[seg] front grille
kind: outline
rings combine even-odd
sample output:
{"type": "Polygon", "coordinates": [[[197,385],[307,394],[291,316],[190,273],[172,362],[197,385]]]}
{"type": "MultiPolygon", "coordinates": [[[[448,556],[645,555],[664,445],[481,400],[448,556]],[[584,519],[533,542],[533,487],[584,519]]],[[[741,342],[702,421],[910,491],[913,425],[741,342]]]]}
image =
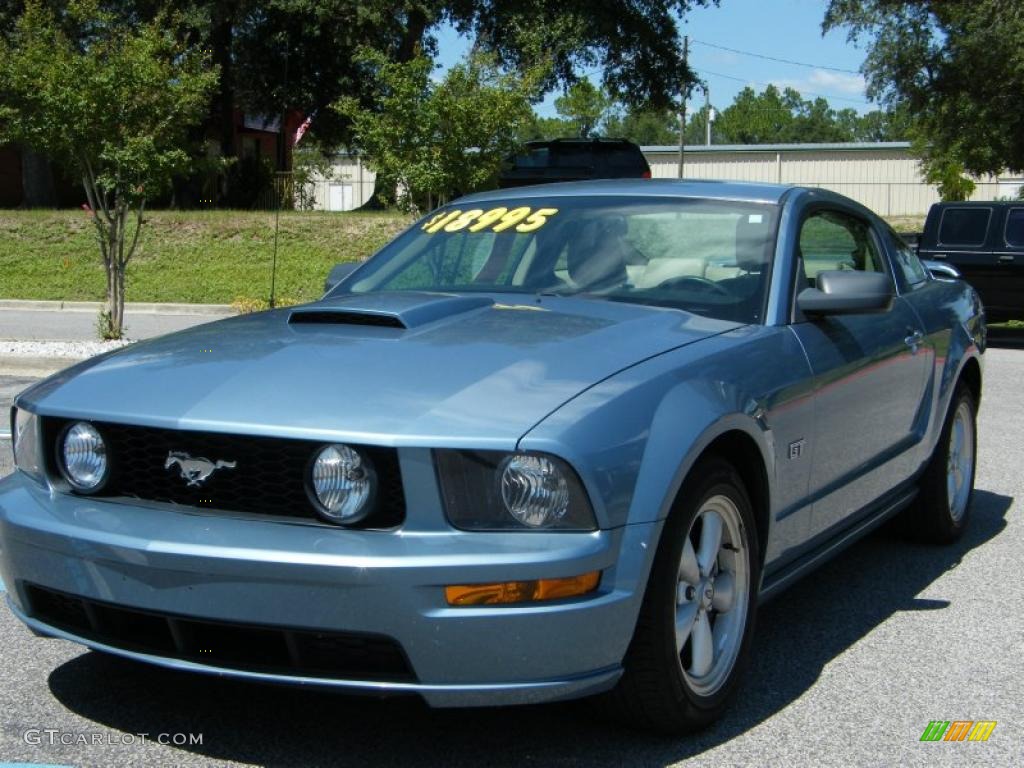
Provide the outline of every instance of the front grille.
{"type": "Polygon", "coordinates": [[[190,661],[218,667],[287,675],[373,681],[416,682],[416,678],[400,645],[386,636],[358,633],[341,633],[222,622],[145,611],[92,600],[26,583],[24,587],[30,617],[83,638],[125,650],[190,661]]]}
{"type": "MultiPolygon", "coordinates": [[[[98,496],[125,497],[203,508],[312,519],[318,518],[306,490],[306,478],[312,457],[325,443],[315,441],[164,429],[91,421],[106,442],[111,471],[110,479],[98,496]],[[171,452],[185,452],[192,456],[235,463],[235,468],[217,470],[199,486],[188,486],[177,465],[165,466],[171,452]]],[[[373,464],[379,483],[374,510],[358,526],[365,528],[391,528],[401,524],[405,515],[405,503],[397,454],[394,449],[360,445],[373,464]]],[[[48,445],[52,472],[57,473],[56,458],[60,449],[58,442],[69,420],[46,417],[43,421],[44,439],[48,445]]]]}

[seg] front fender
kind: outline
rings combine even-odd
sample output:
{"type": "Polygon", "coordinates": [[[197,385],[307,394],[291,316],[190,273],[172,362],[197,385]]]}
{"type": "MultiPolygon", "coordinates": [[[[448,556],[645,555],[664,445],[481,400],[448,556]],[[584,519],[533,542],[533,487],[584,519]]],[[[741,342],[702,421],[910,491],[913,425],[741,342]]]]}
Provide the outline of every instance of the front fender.
{"type": "Polygon", "coordinates": [[[722,434],[738,431],[749,437],[758,448],[768,482],[771,510],[797,506],[806,491],[806,478],[799,471],[810,462],[792,467],[798,473],[780,484],[776,464],[777,449],[810,434],[813,407],[809,369],[801,348],[788,329],[748,326],[647,360],[598,383],[557,410],[519,440],[519,448],[559,454],[576,467],[593,500],[600,526],[617,526],[661,521],[666,517],[687,474],[709,445],[722,434]]]}

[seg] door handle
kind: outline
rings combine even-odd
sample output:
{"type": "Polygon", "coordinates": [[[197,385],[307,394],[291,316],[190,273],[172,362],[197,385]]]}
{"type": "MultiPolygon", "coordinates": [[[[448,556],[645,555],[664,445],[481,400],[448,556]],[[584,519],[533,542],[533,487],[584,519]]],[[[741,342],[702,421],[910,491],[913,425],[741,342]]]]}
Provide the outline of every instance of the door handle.
{"type": "Polygon", "coordinates": [[[1010,254],[1003,254],[998,257],[999,262],[1014,262],[1014,255],[1010,254]]]}
{"type": "Polygon", "coordinates": [[[907,346],[911,348],[912,352],[916,352],[918,346],[922,343],[924,336],[922,332],[918,330],[908,328],[909,335],[905,337],[904,341],[907,346]]]}

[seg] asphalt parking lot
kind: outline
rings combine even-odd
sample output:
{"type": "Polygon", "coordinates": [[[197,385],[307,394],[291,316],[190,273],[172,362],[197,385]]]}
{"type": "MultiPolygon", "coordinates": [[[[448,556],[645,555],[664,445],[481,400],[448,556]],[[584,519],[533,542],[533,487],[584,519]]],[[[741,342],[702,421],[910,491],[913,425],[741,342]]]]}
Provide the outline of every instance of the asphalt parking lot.
{"type": "MultiPolygon", "coordinates": [[[[1024,527],[1019,499],[1024,498],[1024,342],[1002,337],[986,356],[986,376],[979,428],[979,467],[970,528],[962,541],[946,549],[908,544],[884,529],[867,538],[762,609],[749,675],[729,716],[709,730],[687,738],[667,739],[624,730],[594,720],[585,704],[576,703],[497,710],[431,711],[416,700],[357,699],[298,689],[273,688],[163,671],[93,653],[62,641],[37,639],[0,607],[0,761],[92,766],[129,764],[351,766],[671,765],[1024,766],[1024,527]],[[930,720],[994,720],[998,723],[987,743],[919,742],[930,720]],[[160,735],[201,734],[202,743],[175,747],[153,743],[160,735]]],[[[29,382],[0,376],[0,403],[5,411],[14,393],[29,382]]],[[[0,439],[0,475],[10,471],[9,442],[0,439]]]]}

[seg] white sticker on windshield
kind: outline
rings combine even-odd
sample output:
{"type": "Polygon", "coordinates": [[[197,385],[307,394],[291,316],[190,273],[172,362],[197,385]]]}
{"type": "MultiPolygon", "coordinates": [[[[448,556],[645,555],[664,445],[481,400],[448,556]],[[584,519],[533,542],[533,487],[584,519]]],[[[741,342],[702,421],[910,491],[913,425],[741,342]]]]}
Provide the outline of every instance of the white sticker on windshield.
{"type": "Polygon", "coordinates": [[[748,217],[748,223],[753,224],[761,224],[763,220],[763,214],[749,214],[748,217]]]}

